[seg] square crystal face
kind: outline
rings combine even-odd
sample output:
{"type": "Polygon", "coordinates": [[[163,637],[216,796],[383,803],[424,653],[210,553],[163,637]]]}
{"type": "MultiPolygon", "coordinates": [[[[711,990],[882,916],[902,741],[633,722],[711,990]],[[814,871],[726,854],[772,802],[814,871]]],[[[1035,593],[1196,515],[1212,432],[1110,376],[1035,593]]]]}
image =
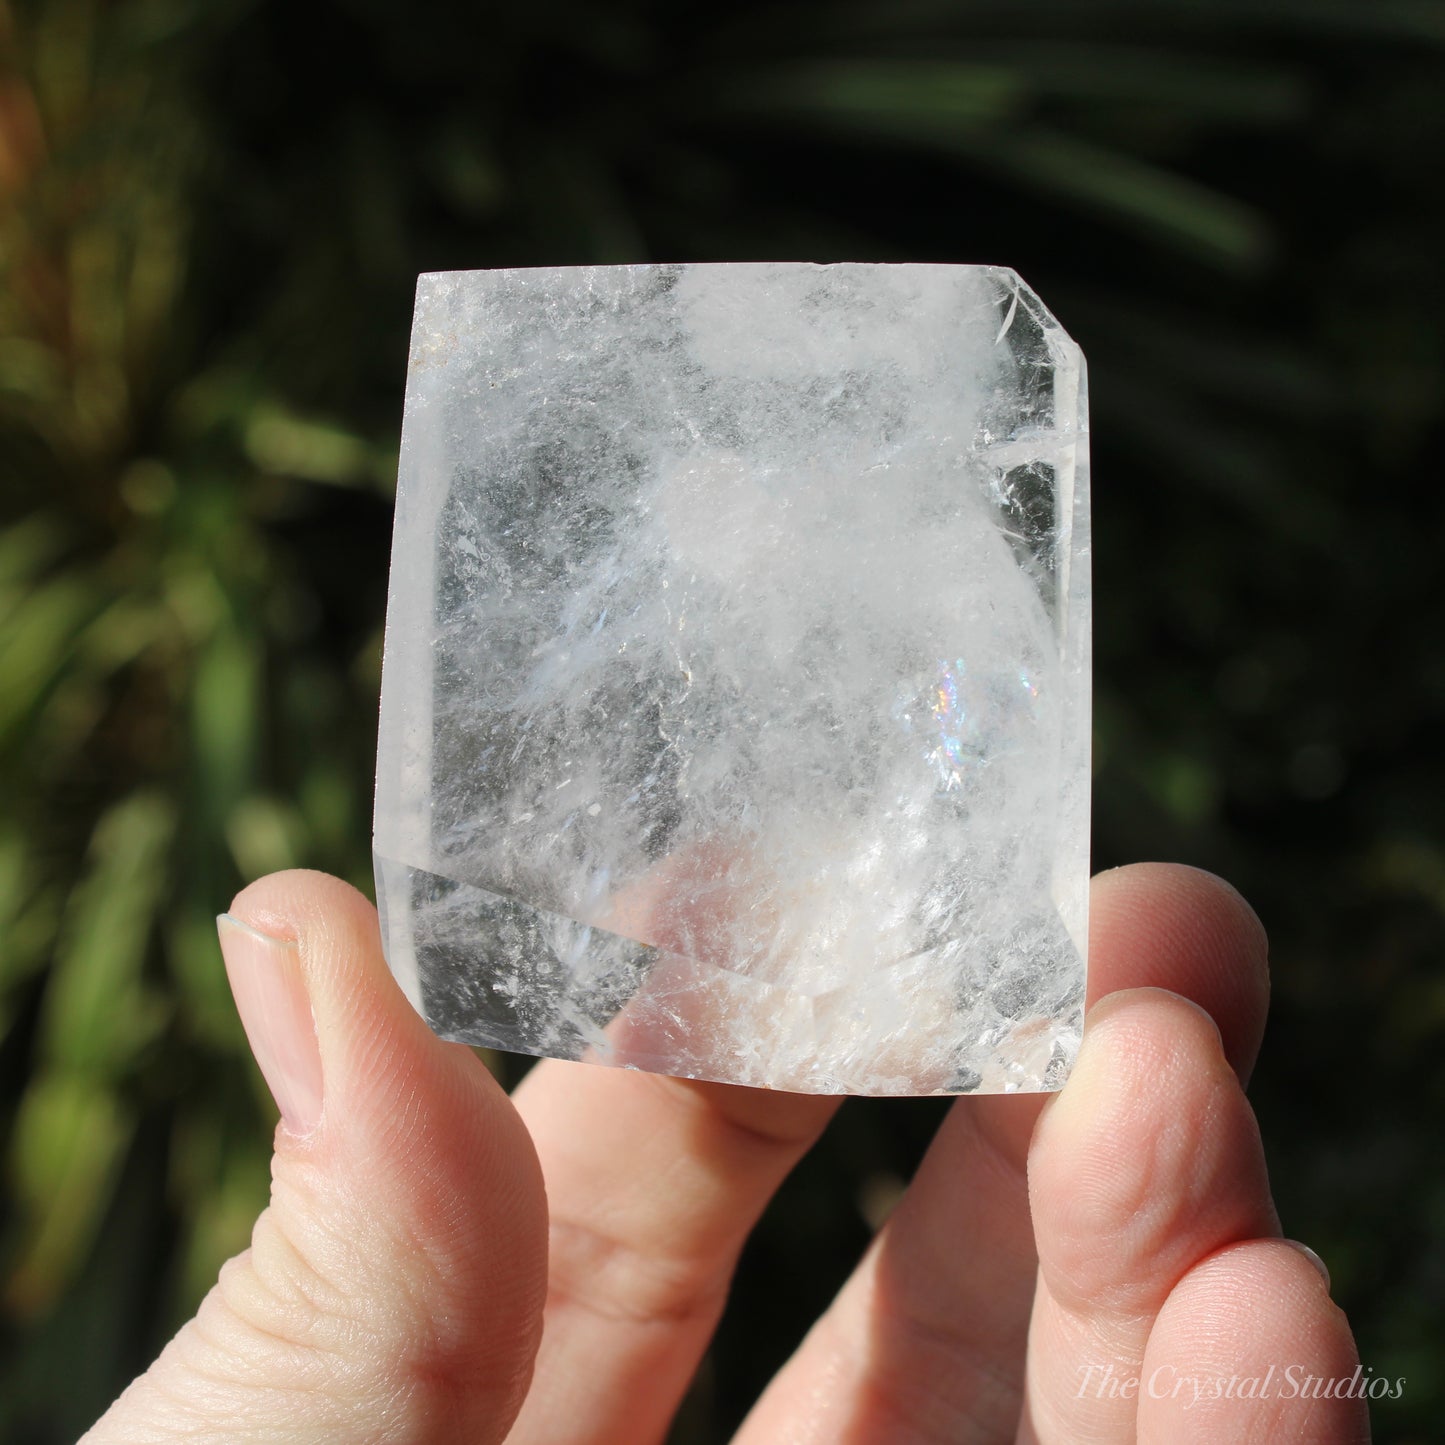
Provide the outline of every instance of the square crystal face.
{"type": "Polygon", "coordinates": [[[495,1048],[787,1090],[881,1095],[1053,1089],[1062,1083],[1080,1038],[1087,919],[1089,600],[1085,367],[1079,350],[1014,272],[991,266],[783,264],[667,265],[448,273],[420,277],[408,377],[386,639],[374,838],[377,884],[389,962],[418,1010],[443,1037],[495,1048]]]}

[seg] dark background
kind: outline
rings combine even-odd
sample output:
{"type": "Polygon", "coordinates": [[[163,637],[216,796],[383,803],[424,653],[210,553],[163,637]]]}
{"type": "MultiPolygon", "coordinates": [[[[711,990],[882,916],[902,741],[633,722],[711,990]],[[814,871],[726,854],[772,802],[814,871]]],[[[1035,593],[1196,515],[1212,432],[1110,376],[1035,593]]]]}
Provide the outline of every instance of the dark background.
{"type": "MultiPolygon", "coordinates": [[[[369,888],[369,799],[394,468],[413,277],[424,268],[749,258],[992,261],[1019,268],[1088,353],[1094,405],[1097,650],[1095,867],[1149,856],[1221,871],[1254,901],[1274,937],[1275,1005],[1255,1090],[1286,1230],[1323,1253],[1373,1372],[1407,1380],[1403,1399],[1375,1407],[1379,1441],[1438,1439],[1445,1398],[1445,1183],[1438,1118],[1445,1081],[1445,651],[1441,289],[1445,10],[1432,0],[885,0],[694,7],[651,0],[455,5],[436,0],[0,1],[0,1154],[0,1439],[48,1444],[74,1438],[190,1310],[265,1201],[272,1108],[249,1062],[220,969],[212,918],[245,879],[294,862],[333,870],[369,888]]],[[[679,1443],[719,1442],[834,1289],[937,1122],[937,1106],[854,1103],[778,1200],[747,1254],[724,1330],[676,1432],[679,1443]]]]}

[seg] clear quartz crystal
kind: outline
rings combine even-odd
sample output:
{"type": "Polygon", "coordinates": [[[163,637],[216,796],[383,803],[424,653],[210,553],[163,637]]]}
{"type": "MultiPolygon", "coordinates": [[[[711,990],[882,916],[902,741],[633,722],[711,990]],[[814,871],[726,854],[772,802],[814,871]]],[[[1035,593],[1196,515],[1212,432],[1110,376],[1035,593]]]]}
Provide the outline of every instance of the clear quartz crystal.
{"type": "Polygon", "coordinates": [[[1087,924],[1090,652],[1086,376],[1081,352],[1014,272],[993,266],[779,264],[670,265],[449,273],[420,278],[409,368],[386,639],[375,819],[376,878],[389,962],[419,1011],[444,1037],[510,1050],[795,1091],[884,1095],[1053,1089],[1062,1083],[1080,1038],[1087,924]]]}

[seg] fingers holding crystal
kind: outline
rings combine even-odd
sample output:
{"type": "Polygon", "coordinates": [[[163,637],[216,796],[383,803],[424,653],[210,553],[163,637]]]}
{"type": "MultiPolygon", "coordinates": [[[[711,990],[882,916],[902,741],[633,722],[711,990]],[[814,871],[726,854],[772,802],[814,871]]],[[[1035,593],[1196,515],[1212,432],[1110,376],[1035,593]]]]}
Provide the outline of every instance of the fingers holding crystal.
{"type": "MultiPolygon", "coordinates": [[[[994,1440],[1011,1434],[1018,1416],[1037,1259],[1024,1170],[1030,1138],[1044,1101],[1038,1097],[983,1096],[958,1100],[908,1191],[858,1269],[751,1415],[738,1445],[764,1445],[780,1437],[804,1445],[839,1441],[994,1440]]],[[[1160,984],[1197,1000],[1221,1018],[1227,1056],[1241,1069],[1252,1061],[1264,1020],[1266,943],[1258,921],[1239,895],[1213,876],[1188,868],[1146,864],[1095,878],[1091,898],[1090,993],[1094,999],[1140,984],[1160,984]]],[[[1208,1035],[1209,1023],[1180,1002],[1208,1035]]]]}
{"type": "Polygon", "coordinates": [[[243,892],[221,923],[222,949],[242,1023],[282,1115],[272,1170],[272,1202],[256,1224],[250,1249],[228,1263],[197,1314],[86,1438],[93,1445],[164,1439],[394,1442],[501,1441],[526,1391],[540,1330],[546,1270],[546,1206],[538,1162],[514,1109],[475,1055],[435,1039],[398,990],[382,958],[375,910],[352,888],[316,873],[292,872],[261,880],[243,892]]]}
{"type": "Polygon", "coordinates": [[[1258,1130],[1215,1024],[1196,1004],[1160,989],[1137,989],[1113,994],[1092,1010],[1078,1064],[1068,1086],[1043,1112],[1030,1150],[1029,1177],[1040,1269],[1030,1333],[1022,1440],[1133,1439],[1137,1389],[1093,1389],[1098,1378],[1138,1381],[1152,1324],[1176,1285],[1200,1260],[1234,1243],[1279,1234],[1258,1130]]]}
{"type": "Polygon", "coordinates": [[[1397,1398],[1403,1385],[1362,1368],[1347,1320],[1330,1299],[1328,1282],[1317,1260],[1287,1240],[1255,1240],[1217,1252],[1194,1267],[1174,1288],[1154,1323],[1138,1378],[1138,1439],[1146,1445],[1210,1445],[1219,1440],[1306,1441],[1319,1445],[1367,1445],[1369,1435],[1367,1398],[1397,1398]]]}
{"type": "Polygon", "coordinates": [[[1258,1053],[1268,1006],[1268,941],[1261,921],[1245,899],[1227,882],[1202,870],[1175,864],[1136,864],[1102,873],[1093,880],[1091,892],[1091,940],[1088,995],[1090,1006],[1112,993],[1125,988],[1159,987],[1171,990],[1197,1003],[1218,1025],[1227,1059],[1245,1081],[1258,1053]]]}
{"type": "Polygon", "coordinates": [[[551,1212],[549,1293],[534,1385],[508,1445],[644,1445],[662,1438],[716,1327],[741,1247],[768,1198],[831,1117],[838,1099],[758,1090],[545,1060],[535,1068],[514,1096],[541,1158],[551,1212]]]}
{"type": "Polygon", "coordinates": [[[1020,1147],[1041,1105],[1038,1096],[959,1101],[949,1115],[907,1192],[840,1293],[749,1415],[734,1445],[839,1445],[926,1445],[994,1441],[1011,1436],[1018,1415],[1025,1347],[1036,1263],[1020,1147]]]}

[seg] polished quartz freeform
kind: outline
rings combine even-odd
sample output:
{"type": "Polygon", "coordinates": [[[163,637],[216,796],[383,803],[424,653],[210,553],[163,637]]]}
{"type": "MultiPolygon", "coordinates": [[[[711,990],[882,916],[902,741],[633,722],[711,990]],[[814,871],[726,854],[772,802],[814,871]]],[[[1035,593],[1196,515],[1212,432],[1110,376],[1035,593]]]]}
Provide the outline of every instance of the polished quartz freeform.
{"type": "Polygon", "coordinates": [[[986,266],[718,264],[444,273],[420,278],[408,378],[385,654],[375,833],[377,881],[389,962],[419,1010],[444,1037],[518,1051],[799,1091],[904,1094],[1048,1089],[1062,1083],[1080,1037],[1087,903],[1089,624],[1085,381],[1082,354],[1013,271],[986,266]]]}

